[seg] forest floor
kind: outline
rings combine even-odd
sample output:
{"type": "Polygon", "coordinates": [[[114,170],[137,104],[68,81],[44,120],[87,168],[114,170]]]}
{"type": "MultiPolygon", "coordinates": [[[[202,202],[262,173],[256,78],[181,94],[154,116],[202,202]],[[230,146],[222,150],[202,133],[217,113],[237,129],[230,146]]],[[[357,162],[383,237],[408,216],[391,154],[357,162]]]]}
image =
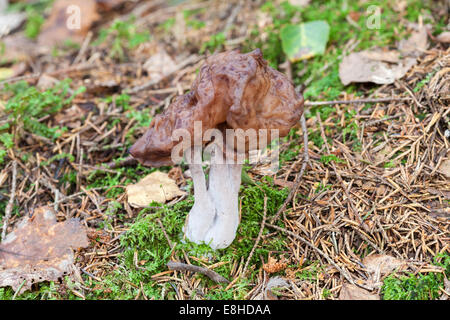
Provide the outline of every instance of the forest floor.
{"type": "Polygon", "coordinates": [[[271,2],[197,1],[168,4],[164,1],[104,1],[119,4],[113,11],[107,8],[79,42],[69,41],[57,46],[37,45],[41,26],[50,13],[52,1],[39,1],[34,4],[15,2],[17,10],[26,11],[28,20],[22,29],[0,40],[0,142],[0,224],[9,234],[23,217],[32,216],[35,209],[42,206],[54,208],[59,222],[77,216],[88,231],[89,246],[75,251],[76,273],[57,281],[44,281],[21,293],[9,287],[0,288],[0,299],[341,299],[352,297],[380,299],[446,299],[450,293],[450,156],[449,125],[450,51],[447,43],[437,41],[435,37],[448,27],[448,9],[443,1],[307,1],[301,8],[275,0],[271,2]],[[238,48],[244,53],[259,47],[272,67],[290,75],[296,87],[305,86],[305,117],[308,134],[308,165],[300,179],[296,180],[305,159],[305,148],[300,122],[280,144],[280,171],[271,175],[263,165],[245,166],[245,179],[239,194],[241,221],[236,238],[230,247],[216,251],[181,240],[185,218],[193,204],[192,181],[185,173],[188,166],[154,168],[144,167],[131,159],[126,151],[146,129],[154,115],[164,109],[174,97],[187,91],[205,57],[213,52],[238,48]],[[406,75],[391,84],[380,85],[367,83],[343,85],[339,77],[339,62],[349,53],[377,47],[395,47],[419,23],[430,25],[429,44],[406,75]],[[278,32],[285,24],[324,19],[330,26],[330,37],[324,54],[294,63],[287,63],[278,32]],[[151,203],[147,208],[135,208],[127,202],[126,186],[157,170],[167,172],[187,194],[164,204],[151,203]],[[215,271],[231,282],[219,283],[199,273],[171,270],[166,266],[169,261],[177,261],[215,271]],[[380,29],[367,29],[367,9],[372,3],[381,8],[380,29]],[[170,56],[173,66],[165,60],[156,61],[156,70],[146,64],[148,58],[162,56],[170,56]],[[382,98],[385,102],[333,103],[329,101],[382,98]],[[299,184],[291,201],[284,203],[297,180],[299,184]],[[1,80],[2,70],[14,74],[1,80]],[[152,72],[165,74],[157,78],[152,72]]]}

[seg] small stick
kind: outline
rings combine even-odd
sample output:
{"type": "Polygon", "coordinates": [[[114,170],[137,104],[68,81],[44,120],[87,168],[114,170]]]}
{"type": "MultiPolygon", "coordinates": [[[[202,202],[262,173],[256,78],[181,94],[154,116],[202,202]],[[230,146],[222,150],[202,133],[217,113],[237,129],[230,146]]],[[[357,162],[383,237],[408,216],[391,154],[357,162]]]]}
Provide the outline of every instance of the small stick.
{"type": "Polygon", "coordinates": [[[159,218],[156,219],[156,220],[160,226],[166,239],[167,240],[170,247],[172,250],[174,247],[174,246],[171,241],[165,229],[163,224],[159,218]]]}
{"type": "Polygon", "coordinates": [[[365,103],[377,103],[386,102],[403,101],[407,101],[414,100],[411,98],[401,98],[389,97],[387,98],[371,98],[363,99],[347,100],[343,100],[321,101],[317,101],[315,102],[307,101],[303,104],[306,106],[319,106],[323,105],[340,104],[344,104],[365,103]]]}
{"type": "Polygon", "coordinates": [[[79,51],[72,64],[75,65],[79,63],[87,49],[92,38],[93,34],[91,31],[89,31],[85,38],[79,51]]]}
{"type": "Polygon", "coordinates": [[[111,169],[119,168],[121,167],[133,165],[137,163],[137,160],[135,159],[131,156],[127,156],[127,157],[123,159],[120,161],[113,161],[108,163],[104,163],[104,165],[111,169]]]}
{"type": "Polygon", "coordinates": [[[188,264],[182,263],[180,262],[170,261],[166,264],[170,270],[187,271],[199,273],[205,275],[215,282],[224,283],[230,283],[230,281],[220,275],[212,270],[205,268],[188,264]]]}
{"type": "Polygon", "coordinates": [[[267,196],[265,196],[264,199],[264,209],[263,218],[259,232],[255,243],[248,257],[243,270],[242,275],[245,275],[247,268],[257,246],[258,246],[259,242],[261,239],[263,231],[265,226],[267,210],[267,196]]]}
{"type": "Polygon", "coordinates": [[[294,186],[292,188],[288,196],[283,204],[277,212],[273,219],[272,219],[271,223],[275,223],[281,214],[285,209],[288,203],[292,200],[298,189],[302,180],[301,179],[303,175],[309,161],[308,137],[305,119],[304,114],[302,114],[300,121],[302,126],[304,149],[304,154],[302,166],[300,171],[296,177],[294,186]]]}
{"type": "Polygon", "coordinates": [[[2,88],[3,87],[5,83],[18,82],[16,81],[27,80],[36,79],[38,78],[45,73],[46,74],[50,76],[55,76],[76,71],[84,71],[95,68],[96,66],[92,64],[88,64],[84,64],[74,65],[70,67],[64,69],[60,69],[55,71],[46,73],[47,72],[39,72],[28,75],[15,77],[3,80],[0,81],[0,88],[2,88]]]}
{"type": "Polygon", "coordinates": [[[7,227],[8,227],[9,220],[11,216],[12,209],[15,197],[16,190],[17,170],[17,161],[14,160],[12,166],[13,175],[12,178],[12,185],[9,202],[8,203],[5,210],[5,214],[2,233],[1,238],[2,242],[5,239],[7,227]]]}

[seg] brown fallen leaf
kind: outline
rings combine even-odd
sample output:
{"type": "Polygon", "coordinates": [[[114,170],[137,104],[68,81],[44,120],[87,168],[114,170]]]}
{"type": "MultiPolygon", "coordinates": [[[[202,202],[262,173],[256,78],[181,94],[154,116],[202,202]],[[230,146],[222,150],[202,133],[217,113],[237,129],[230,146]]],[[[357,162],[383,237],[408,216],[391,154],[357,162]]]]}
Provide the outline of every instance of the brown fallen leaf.
{"type": "Polygon", "coordinates": [[[380,298],[377,294],[373,294],[366,290],[355,285],[347,283],[344,283],[341,289],[339,296],[339,300],[380,300],[380,298]]]}
{"type": "MultiPolygon", "coordinates": [[[[442,197],[446,200],[450,200],[450,190],[439,190],[431,188],[428,188],[427,191],[428,192],[432,194],[437,195],[442,197]]],[[[1,187],[1,183],[0,185],[1,187]]]]}
{"type": "Polygon", "coordinates": [[[179,189],[175,181],[169,177],[167,173],[156,171],[141,179],[142,180],[135,184],[129,185],[126,188],[128,199],[128,203],[132,206],[137,208],[148,206],[153,201],[160,203],[164,203],[176,197],[185,195],[185,192],[179,189]]]}
{"type": "Polygon", "coordinates": [[[39,79],[36,85],[40,90],[47,90],[51,88],[57,84],[58,82],[59,84],[59,80],[53,77],[46,74],[42,74],[39,78],[39,79]]]}
{"type": "Polygon", "coordinates": [[[446,43],[450,43],[450,31],[445,31],[447,32],[443,32],[436,37],[436,41],[437,40],[440,42],[446,43]]]}
{"type": "Polygon", "coordinates": [[[7,64],[13,62],[19,62],[28,60],[29,58],[39,54],[45,52],[45,49],[41,47],[36,47],[36,44],[22,34],[17,33],[8,36],[2,39],[3,50],[0,50],[0,64],[7,64]]]}
{"type": "Polygon", "coordinates": [[[11,286],[15,291],[21,288],[19,294],[31,288],[32,284],[44,281],[55,281],[66,275],[72,275],[77,273],[72,249],[89,246],[85,230],[77,219],[69,219],[63,222],[57,222],[55,213],[48,207],[41,207],[36,210],[31,218],[26,217],[21,221],[13,232],[9,233],[5,239],[0,245],[0,287],[11,286]]]}
{"type": "Polygon", "coordinates": [[[404,76],[406,73],[416,62],[416,58],[407,57],[403,59],[399,59],[397,63],[389,63],[384,61],[392,60],[393,56],[392,52],[388,52],[383,58],[381,52],[365,50],[360,52],[353,53],[343,58],[343,59],[339,66],[339,76],[343,84],[347,85],[353,82],[371,82],[379,84],[389,84],[404,76]]]}
{"type": "Polygon", "coordinates": [[[172,179],[179,185],[184,181],[183,173],[180,167],[174,167],[168,171],[168,177],[172,179]]]}
{"type": "Polygon", "coordinates": [[[448,178],[450,178],[450,159],[445,159],[447,160],[442,161],[437,171],[441,173],[448,178]]]}
{"type": "Polygon", "coordinates": [[[421,25],[417,29],[412,31],[411,35],[408,39],[404,39],[400,40],[398,47],[402,54],[408,55],[417,56],[427,49],[428,45],[428,37],[427,30],[426,26],[421,25]]]}
{"type": "Polygon", "coordinates": [[[395,270],[405,266],[405,261],[401,260],[388,255],[380,254],[374,254],[364,258],[363,263],[366,267],[369,272],[378,273],[383,275],[388,274],[395,270]]]}
{"type": "Polygon", "coordinates": [[[393,7],[394,11],[401,13],[403,13],[405,10],[408,4],[406,0],[399,0],[394,2],[393,3],[393,7]]]}
{"type": "Polygon", "coordinates": [[[273,181],[274,184],[278,186],[280,186],[284,188],[288,188],[290,189],[294,186],[294,182],[292,181],[287,181],[283,179],[281,179],[275,178],[273,181]]]}
{"type": "Polygon", "coordinates": [[[158,48],[157,52],[150,57],[144,64],[143,67],[147,72],[149,76],[152,81],[158,81],[171,73],[176,69],[176,65],[173,59],[166,53],[164,49],[158,48]]]}
{"type": "Polygon", "coordinates": [[[63,43],[68,40],[75,43],[82,43],[86,35],[95,21],[97,21],[100,17],[97,11],[97,5],[95,0],[58,0],[54,2],[50,15],[44,24],[38,38],[39,45],[52,46],[63,43]],[[70,8],[74,8],[74,11],[68,11],[70,8]],[[78,21],[80,25],[76,25],[78,21]]]}
{"type": "Polygon", "coordinates": [[[384,50],[380,48],[352,53],[344,58],[339,66],[339,76],[343,84],[347,85],[353,82],[372,82],[378,84],[390,84],[404,76],[409,69],[417,63],[416,57],[428,48],[428,41],[427,26],[422,25],[418,26],[416,25],[409,38],[401,40],[398,45],[398,50],[384,50]]]}

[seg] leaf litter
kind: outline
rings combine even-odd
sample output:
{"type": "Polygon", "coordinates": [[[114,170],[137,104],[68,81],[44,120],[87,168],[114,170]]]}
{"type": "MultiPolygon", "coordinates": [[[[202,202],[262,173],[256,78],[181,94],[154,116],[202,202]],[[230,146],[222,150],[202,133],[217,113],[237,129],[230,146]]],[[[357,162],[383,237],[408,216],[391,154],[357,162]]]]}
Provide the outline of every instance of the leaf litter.
{"type": "Polygon", "coordinates": [[[80,272],[75,268],[73,250],[87,247],[89,243],[86,233],[79,220],[74,218],[68,219],[63,222],[57,222],[55,213],[48,207],[41,207],[36,209],[31,217],[25,217],[5,239],[0,245],[0,287],[9,286],[20,293],[31,288],[33,284],[45,281],[57,281],[65,276],[72,276],[80,272]]]}
{"type": "MultiPolygon", "coordinates": [[[[428,48],[413,57],[417,61],[395,83],[378,86],[374,92],[358,87],[367,98],[402,98],[385,103],[353,104],[347,110],[345,104],[334,103],[330,114],[317,118],[314,114],[305,121],[310,135],[309,154],[310,160],[291,207],[285,209],[278,222],[284,229],[311,241],[309,246],[290,234],[286,234],[281,252],[269,252],[278,262],[280,254],[287,258],[285,269],[271,275],[287,282],[285,274],[289,276],[288,286],[276,294],[279,299],[323,299],[327,290],[329,299],[337,299],[347,291],[358,288],[374,295],[381,280],[392,271],[407,272],[443,272],[442,268],[432,265],[432,258],[441,253],[449,254],[449,180],[442,171],[448,160],[448,139],[443,132],[448,129],[449,107],[450,51],[443,44],[430,38],[428,48]],[[368,250],[405,262],[406,266],[381,274],[381,264],[364,263],[368,250]],[[341,130],[346,124],[347,112],[354,112],[355,132],[349,131],[345,140],[341,130]],[[326,145],[331,153],[343,161],[321,161],[321,156],[328,153],[326,145]],[[304,261],[314,261],[322,268],[318,271],[304,261]],[[372,277],[380,269],[380,278],[372,277]]],[[[53,140],[25,134],[20,141],[21,148],[13,147],[1,175],[2,197],[7,197],[12,178],[10,164],[13,158],[19,163],[17,192],[15,203],[20,213],[11,217],[10,226],[17,224],[31,206],[50,204],[57,209],[57,217],[78,217],[88,226],[89,246],[77,255],[86,283],[96,280],[95,287],[80,290],[86,297],[92,289],[101,296],[111,297],[107,288],[101,289],[103,282],[120,264],[121,237],[131,230],[127,223],[134,223],[142,209],[129,206],[125,188],[149,173],[141,168],[137,169],[138,176],[126,176],[124,169],[137,165],[126,157],[127,139],[139,136],[145,129],[140,123],[146,121],[141,110],[152,116],[163,109],[174,96],[187,90],[204,58],[198,51],[211,35],[222,32],[227,24],[232,25],[230,36],[217,50],[242,48],[249,31],[248,25],[257,21],[257,11],[252,3],[245,3],[235,16],[230,14],[238,3],[219,3],[216,7],[209,2],[183,3],[172,6],[156,1],[152,5],[138,2],[102,22],[105,28],[117,17],[125,19],[136,12],[136,25],[159,30],[160,24],[170,25],[171,19],[186,22],[183,16],[175,18],[175,12],[193,11],[190,20],[215,21],[198,30],[183,22],[177,26],[182,32],[169,31],[167,37],[155,32],[150,42],[141,45],[128,55],[129,60],[125,62],[111,58],[108,53],[110,43],[72,50],[55,57],[18,32],[2,38],[6,50],[2,57],[10,63],[26,63],[26,69],[22,73],[30,85],[36,85],[43,72],[59,81],[68,76],[74,79],[71,87],[92,86],[90,90],[76,97],[71,105],[55,114],[39,120],[50,127],[57,123],[68,128],[53,140]],[[159,45],[177,64],[177,68],[158,81],[143,66],[159,45]],[[132,92],[126,102],[118,98],[126,89],[146,85],[146,90],[132,92]],[[99,88],[114,96],[110,102],[95,93],[99,88]],[[88,186],[98,175],[109,184],[88,186]],[[111,203],[118,203],[124,208],[111,215],[111,203]],[[25,144],[31,154],[27,161],[22,149],[25,144]],[[40,62],[32,67],[27,63],[31,58],[40,62]],[[113,80],[115,86],[101,86],[113,80]]],[[[168,270],[151,275],[151,281],[160,285],[175,286],[176,298],[204,298],[217,292],[216,288],[190,274],[174,274],[168,270]]],[[[293,142],[300,147],[297,154],[284,162],[276,174],[270,173],[279,187],[289,187],[300,170],[303,161],[301,138],[291,137],[280,145],[280,152],[286,152],[293,142]]],[[[264,268],[264,257],[255,257],[249,267],[254,276],[249,282],[244,299],[253,299],[259,295],[270,274],[264,268]]],[[[397,48],[371,50],[366,59],[394,67],[406,58],[397,48]]],[[[200,259],[176,250],[171,255],[180,261],[213,268],[218,261],[200,259]]],[[[222,276],[231,279],[242,277],[242,262],[237,258],[230,258],[231,270],[222,276]]],[[[261,248],[282,236],[279,230],[269,229],[266,224],[260,243],[261,248]]],[[[258,165],[247,170],[256,183],[263,178],[264,167],[258,165]]],[[[235,294],[243,287],[239,281],[230,283],[228,289],[235,294]]],[[[186,185],[184,175],[177,172],[174,177],[177,186],[186,185]]],[[[151,298],[133,282],[138,299],[151,298]]],[[[138,259],[137,252],[135,266],[145,269],[150,262],[138,259]]],[[[353,94],[342,92],[340,98],[344,100],[356,99],[353,94]]],[[[166,229],[167,239],[174,243],[179,239],[166,229]]],[[[7,98],[2,92],[0,104],[6,104],[7,98]]],[[[24,281],[17,281],[13,284],[16,290],[24,281]]],[[[29,279],[38,281],[31,269],[29,279]]],[[[155,211],[150,208],[145,214],[152,215],[155,211]]],[[[96,25],[90,29],[95,33],[99,32],[96,25]]],[[[327,49],[335,50],[333,42],[327,49]]],[[[6,121],[3,113],[0,121],[6,121]]],[[[0,255],[6,258],[4,249],[0,255]]]]}
{"type": "Polygon", "coordinates": [[[339,66],[339,76],[343,84],[347,85],[353,82],[372,82],[378,84],[391,84],[404,76],[409,69],[417,63],[416,55],[420,54],[425,51],[428,45],[427,36],[427,28],[424,26],[420,26],[417,31],[413,31],[411,35],[408,39],[402,39],[399,44],[397,50],[391,50],[384,48],[377,48],[370,50],[366,50],[352,53],[344,58],[339,66]]]}

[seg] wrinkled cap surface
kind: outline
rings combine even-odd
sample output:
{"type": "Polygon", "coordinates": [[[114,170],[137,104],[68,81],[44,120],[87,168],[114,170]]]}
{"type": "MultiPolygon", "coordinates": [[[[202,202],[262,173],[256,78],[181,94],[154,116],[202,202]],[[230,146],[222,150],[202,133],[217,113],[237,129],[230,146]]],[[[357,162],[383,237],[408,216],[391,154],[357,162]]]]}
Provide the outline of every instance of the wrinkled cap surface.
{"type": "Polygon", "coordinates": [[[212,128],[225,129],[279,129],[279,137],[286,136],[291,128],[298,122],[303,111],[303,98],[301,94],[296,93],[292,84],[285,75],[269,67],[263,58],[261,50],[257,49],[249,53],[242,54],[237,51],[231,51],[215,54],[207,58],[189,92],[174,99],[170,106],[161,113],[155,116],[146,132],[129,150],[132,156],[144,165],[157,167],[172,164],[171,156],[172,148],[181,141],[172,139],[172,133],[177,129],[185,129],[193,138],[194,134],[194,121],[201,121],[203,132],[212,128]]]}

